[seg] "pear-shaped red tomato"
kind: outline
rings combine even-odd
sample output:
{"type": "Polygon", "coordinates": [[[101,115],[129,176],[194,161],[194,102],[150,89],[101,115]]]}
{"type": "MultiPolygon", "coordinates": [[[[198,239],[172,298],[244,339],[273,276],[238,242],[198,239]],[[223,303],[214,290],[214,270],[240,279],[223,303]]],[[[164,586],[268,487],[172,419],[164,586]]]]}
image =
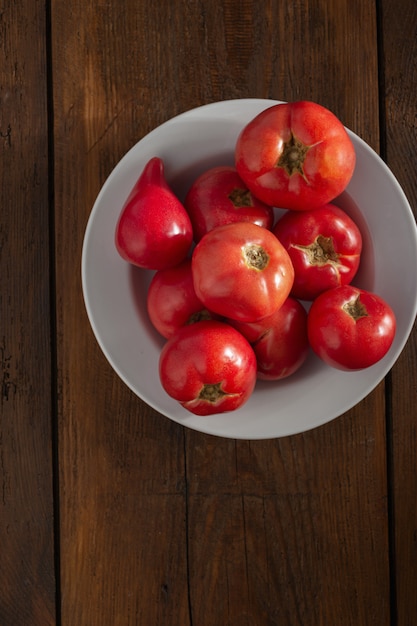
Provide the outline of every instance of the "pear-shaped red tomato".
{"type": "Polygon", "coordinates": [[[167,184],[164,174],[164,165],[162,159],[154,157],[147,164],[124,204],[116,227],[115,240],[117,249],[122,258],[135,265],[144,268],[157,270],[175,266],[186,258],[191,246],[193,236],[191,221],[184,207],[167,184]]]}

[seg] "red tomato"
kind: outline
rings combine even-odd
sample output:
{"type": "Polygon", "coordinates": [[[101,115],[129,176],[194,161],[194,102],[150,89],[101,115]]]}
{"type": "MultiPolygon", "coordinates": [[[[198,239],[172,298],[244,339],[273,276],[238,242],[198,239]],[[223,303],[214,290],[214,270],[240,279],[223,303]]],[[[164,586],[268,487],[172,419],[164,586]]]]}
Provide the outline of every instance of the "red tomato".
{"type": "Polygon", "coordinates": [[[346,370],[356,370],[368,367],[379,361],[388,351],[392,344],[395,335],[396,325],[395,316],[390,306],[378,295],[351,285],[345,285],[324,292],[313,301],[308,316],[308,335],[310,344],[315,353],[324,361],[335,368],[346,370]]]}
{"type": "Polygon", "coordinates": [[[123,259],[139,267],[157,270],[175,266],[186,258],[191,246],[193,237],[191,221],[184,207],[169,187],[164,176],[164,164],[160,158],[154,157],[147,164],[124,204],[116,227],[115,240],[117,250],[123,259]]]}
{"type": "Polygon", "coordinates": [[[341,121],[329,110],[318,104],[306,101],[274,105],[259,114],[244,127],[236,141],[235,160],[238,173],[254,195],[267,204],[278,207],[299,210],[313,209],[331,201],[345,189],[353,174],[356,158],[353,144],[341,121]]]}
{"type": "Polygon", "coordinates": [[[324,291],[330,288],[350,283],[358,270],[362,246],[362,238],[358,227],[348,215],[334,204],[328,204],[319,208],[303,212],[287,211],[277,222],[272,230],[288,252],[294,267],[295,275],[294,282],[291,294],[296,298],[304,300],[312,300],[324,291]]]}
{"type": "Polygon", "coordinates": [[[184,204],[193,225],[194,239],[197,243],[205,233],[220,225],[235,222],[251,222],[270,229],[273,225],[274,215],[272,207],[266,205],[252,195],[237,173],[236,168],[229,166],[218,166],[206,171],[194,181],[187,194],[184,204]]]}
{"type": "Polygon", "coordinates": [[[285,378],[296,372],[306,360],[309,350],[309,345],[307,333],[307,313],[302,304],[289,296],[277,312],[256,322],[241,322],[229,321],[233,326],[243,334],[252,346],[257,359],[257,375],[259,379],[268,380],[276,380],[285,378]]]}
{"type": "Polygon", "coordinates": [[[208,309],[223,316],[242,321],[253,321],[271,314],[281,306],[289,294],[293,283],[294,272],[289,255],[274,235],[269,230],[250,223],[232,223],[213,229],[204,236],[195,248],[192,257],[192,268],[194,287],[197,295],[208,309]]]}
{"type": "Polygon", "coordinates": [[[196,295],[193,284],[190,259],[186,259],[184,262],[173,268],[158,271],[154,275],[149,286],[147,296],[147,308],[150,319],[153,325],[163,337],[169,338],[182,326],[206,319],[218,318],[215,314],[210,313],[196,295]]]}
{"type": "Polygon", "coordinates": [[[165,391],[189,411],[198,415],[206,415],[235,410],[243,405],[252,394],[256,381],[256,357],[249,343],[239,332],[227,324],[217,321],[201,321],[196,324],[182,327],[165,345],[160,353],[159,370],[161,383],[165,391]]]}

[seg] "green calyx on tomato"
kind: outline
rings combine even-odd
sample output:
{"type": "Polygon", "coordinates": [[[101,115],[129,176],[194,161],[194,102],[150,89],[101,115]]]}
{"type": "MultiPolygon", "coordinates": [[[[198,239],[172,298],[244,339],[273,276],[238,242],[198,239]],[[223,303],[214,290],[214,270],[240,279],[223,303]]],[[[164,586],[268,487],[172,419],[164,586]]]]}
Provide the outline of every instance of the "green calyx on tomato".
{"type": "Polygon", "coordinates": [[[330,263],[339,264],[339,255],[335,250],[332,237],[326,237],[322,235],[318,235],[315,240],[315,241],[308,245],[304,246],[300,244],[292,246],[305,252],[308,257],[308,262],[312,265],[321,266],[330,263]]]}
{"type": "Polygon", "coordinates": [[[206,309],[202,309],[198,311],[191,314],[186,323],[188,325],[189,325],[205,320],[211,320],[215,318],[210,312],[206,309]]]}
{"type": "Polygon", "coordinates": [[[345,303],[342,307],[342,309],[356,322],[358,319],[369,316],[367,310],[364,304],[360,300],[360,294],[357,297],[345,303]]]}
{"type": "Polygon", "coordinates": [[[249,245],[243,246],[242,251],[246,265],[250,268],[260,271],[264,270],[267,266],[269,262],[269,256],[263,247],[254,243],[249,245]]]}
{"type": "Polygon", "coordinates": [[[222,384],[221,382],[214,384],[204,384],[198,396],[200,400],[206,401],[211,403],[215,403],[221,398],[227,395],[232,395],[228,394],[221,388],[222,384]]]}
{"type": "Polygon", "coordinates": [[[276,167],[280,167],[284,169],[289,176],[291,176],[296,173],[300,174],[305,180],[307,180],[304,173],[303,166],[306,155],[310,147],[306,145],[298,139],[291,133],[290,139],[283,144],[283,150],[281,155],[277,162],[276,167]]]}
{"type": "Polygon", "coordinates": [[[248,207],[253,206],[253,201],[252,196],[250,191],[246,189],[234,188],[228,196],[229,199],[232,203],[235,208],[248,207]]]}

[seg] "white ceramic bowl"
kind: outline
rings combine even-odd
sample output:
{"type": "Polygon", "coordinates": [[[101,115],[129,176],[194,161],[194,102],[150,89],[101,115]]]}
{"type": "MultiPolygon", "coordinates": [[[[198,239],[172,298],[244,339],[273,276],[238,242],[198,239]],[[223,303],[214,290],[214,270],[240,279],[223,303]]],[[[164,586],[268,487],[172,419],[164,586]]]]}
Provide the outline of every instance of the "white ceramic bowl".
{"type": "Polygon", "coordinates": [[[259,382],[249,401],[240,409],[234,412],[203,417],[191,414],[165,393],[159,381],[158,370],[159,353],[164,341],[150,324],[146,310],[146,292],[152,273],[132,267],[120,258],[114,244],[115,227],[122,205],[148,160],[156,155],[164,159],[167,181],[182,200],[194,179],[204,170],[216,165],[233,164],[234,145],[242,127],[262,110],[279,102],[265,99],[240,99],[209,104],[182,114],[161,125],[142,139],[122,158],[105,183],[96,200],[86,229],[82,257],[82,285],[88,317],[99,345],[115,371],[131,390],[161,414],[183,425],[209,434],[240,439],[274,438],[302,432],[325,423],[339,416],[358,403],[378,385],[396,361],[410,334],[417,312],[417,240],[415,220],[405,195],[391,172],[381,159],[363,140],[349,131],[357,153],[357,165],[348,189],[337,201],[357,222],[362,231],[364,244],[361,267],[353,283],[383,296],[393,308],[397,319],[397,333],[389,353],[374,366],[357,372],[344,372],[326,366],[312,354],[297,373],[285,380],[274,382],[259,382]]]}

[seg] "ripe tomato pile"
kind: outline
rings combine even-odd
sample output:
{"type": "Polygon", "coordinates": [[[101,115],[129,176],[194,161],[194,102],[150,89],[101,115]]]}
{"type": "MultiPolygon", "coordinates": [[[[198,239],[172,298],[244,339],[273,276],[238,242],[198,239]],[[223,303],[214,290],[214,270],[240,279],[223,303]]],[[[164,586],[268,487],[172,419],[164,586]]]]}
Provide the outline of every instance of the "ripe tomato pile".
{"type": "Polygon", "coordinates": [[[164,390],[191,412],[202,415],[232,411],[243,405],[253,392],[257,379],[279,380],[290,376],[303,365],[311,348],[327,365],[345,370],[356,370],[372,366],[387,353],[394,339],[396,320],[391,306],[378,295],[362,289],[352,284],[361,260],[362,236],[357,224],[334,201],[347,187],[355,167],[354,147],[342,123],[327,109],[313,102],[302,101],[274,105],[259,114],[244,127],[236,141],[234,166],[219,165],[203,172],[191,185],[182,204],[165,180],[163,159],[155,157],[148,162],[122,208],[115,232],[116,248],[124,260],[142,268],[156,270],[147,292],[147,310],[153,326],[166,340],[160,354],[159,375],[164,390]],[[276,208],[283,209],[276,218],[276,208]]]}

